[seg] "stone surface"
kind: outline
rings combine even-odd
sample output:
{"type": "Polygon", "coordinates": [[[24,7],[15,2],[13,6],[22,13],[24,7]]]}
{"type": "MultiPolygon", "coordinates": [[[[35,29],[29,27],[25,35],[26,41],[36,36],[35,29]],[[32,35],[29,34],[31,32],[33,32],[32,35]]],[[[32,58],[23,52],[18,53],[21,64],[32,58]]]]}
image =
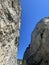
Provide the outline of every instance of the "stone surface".
{"type": "Polygon", "coordinates": [[[31,35],[31,44],[30,43],[29,52],[28,52],[28,49],[26,49],[26,52],[24,53],[24,59],[26,60],[27,63],[27,65],[49,65],[49,17],[46,17],[40,20],[40,22],[36,26],[33,32],[32,32],[32,35],[31,35]],[[29,53],[30,52],[30,53],[29,53]]]}
{"type": "Polygon", "coordinates": [[[18,46],[18,42],[20,34],[19,35],[20,27],[20,20],[21,12],[20,1],[18,0],[0,0],[0,65],[17,65],[17,58],[18,46]]]}

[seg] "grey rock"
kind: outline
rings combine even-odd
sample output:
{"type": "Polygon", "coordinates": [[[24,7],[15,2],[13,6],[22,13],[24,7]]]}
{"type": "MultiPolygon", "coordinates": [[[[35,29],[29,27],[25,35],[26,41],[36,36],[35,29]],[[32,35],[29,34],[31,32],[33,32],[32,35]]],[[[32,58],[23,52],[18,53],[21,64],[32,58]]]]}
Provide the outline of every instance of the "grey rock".
{"type": "Polygon", "coordinates": [[[18,47],[18,43],[20,35],[19,33],[20,31],[20,24],[21,24],[20,20],[21,14],[21,10],[20,1],[18,0],[0,0],[0,65],[17,65],[17,57],[18,47]]]}
{"type": "Polygon", "coordinates": [[[33,32],[32,32],[32,35],[31,35],[31,44],[30,44],[29,50],[30,50],[30,53],[28,52],[28,49],[26,49],[27,50],[27,52],[24,53],[24,59],[27,61],[27,65],[49,65],[49,17],[46,17],[40,20],[39,23],[36,26],[33,32]],[[28,52],[28,54],[26,54],[28,52]],[[29,55],[27,56],[27,55],[29,55]]]}

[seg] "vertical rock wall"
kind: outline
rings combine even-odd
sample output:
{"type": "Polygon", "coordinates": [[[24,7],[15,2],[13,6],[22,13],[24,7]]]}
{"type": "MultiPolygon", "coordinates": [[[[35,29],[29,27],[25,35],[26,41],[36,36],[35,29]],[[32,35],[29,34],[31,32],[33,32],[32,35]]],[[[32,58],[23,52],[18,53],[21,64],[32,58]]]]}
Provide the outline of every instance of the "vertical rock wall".
{"type": "Polygon", "coordinates": [[[26,64],[27,65],[49,65],[49,17],[44,17],[46,18],[42,18],[36,26],[33,32],[32,31],[31,40],[30,44],[31,43],[30,45],[26,50],[24,54],[23,65],[24,65],[24,61],[26,64]]]}
{"type": "Polygon", "coordinates": [[[20,1],[18,0],[0,0],[0,65],[17,65],[17,58],[16,60],[17,56],[17,53],[18,43],[19,38],[20,34],[19,36],[20,26],[20,20],[21,12],[20,1]]]}

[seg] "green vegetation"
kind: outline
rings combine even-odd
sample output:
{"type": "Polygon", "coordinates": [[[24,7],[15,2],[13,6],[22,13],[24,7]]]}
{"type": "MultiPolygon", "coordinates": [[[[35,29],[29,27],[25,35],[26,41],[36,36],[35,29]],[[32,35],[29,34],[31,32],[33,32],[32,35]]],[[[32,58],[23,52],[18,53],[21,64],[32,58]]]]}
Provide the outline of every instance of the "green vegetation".
{"type": "Polygon", "coordinates": [[[26,60],[24,60],[22,65],[27,65],[27,64],[26,60]]]}

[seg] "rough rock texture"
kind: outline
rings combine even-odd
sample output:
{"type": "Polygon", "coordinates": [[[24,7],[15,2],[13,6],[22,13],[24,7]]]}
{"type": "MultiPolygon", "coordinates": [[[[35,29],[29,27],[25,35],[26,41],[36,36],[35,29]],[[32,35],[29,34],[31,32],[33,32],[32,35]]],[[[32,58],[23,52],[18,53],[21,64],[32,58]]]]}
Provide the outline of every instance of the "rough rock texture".
{"type": "MultiPolygon", "coordinates": [[[[49,65],[49,17],[44,17],[46,18],[41,19],[39,23],[37,25],[32,33],[31,39],[31,43],[29,48],[30,52],[29,54],[29,51],[27,55],[26,53],[28,52],[25,52],[24,57],[25,61],[26,59],[27,65],[49,65]],[[29,55],[29,56],[28,57],[28,55],[29,55]]],[[[27,49],[26,48],[26,50],[27,50],[27,49]]]]}
{"type": "Polygon", "coordinates": [[[17,56],[17,51],[18,49],[17,50],[18,46],[19,35],[20,27],[20,23],[21,9],[19,0],[0,0],[0,65],[17,65],[17,58],[16,60],[17,56]]]}

